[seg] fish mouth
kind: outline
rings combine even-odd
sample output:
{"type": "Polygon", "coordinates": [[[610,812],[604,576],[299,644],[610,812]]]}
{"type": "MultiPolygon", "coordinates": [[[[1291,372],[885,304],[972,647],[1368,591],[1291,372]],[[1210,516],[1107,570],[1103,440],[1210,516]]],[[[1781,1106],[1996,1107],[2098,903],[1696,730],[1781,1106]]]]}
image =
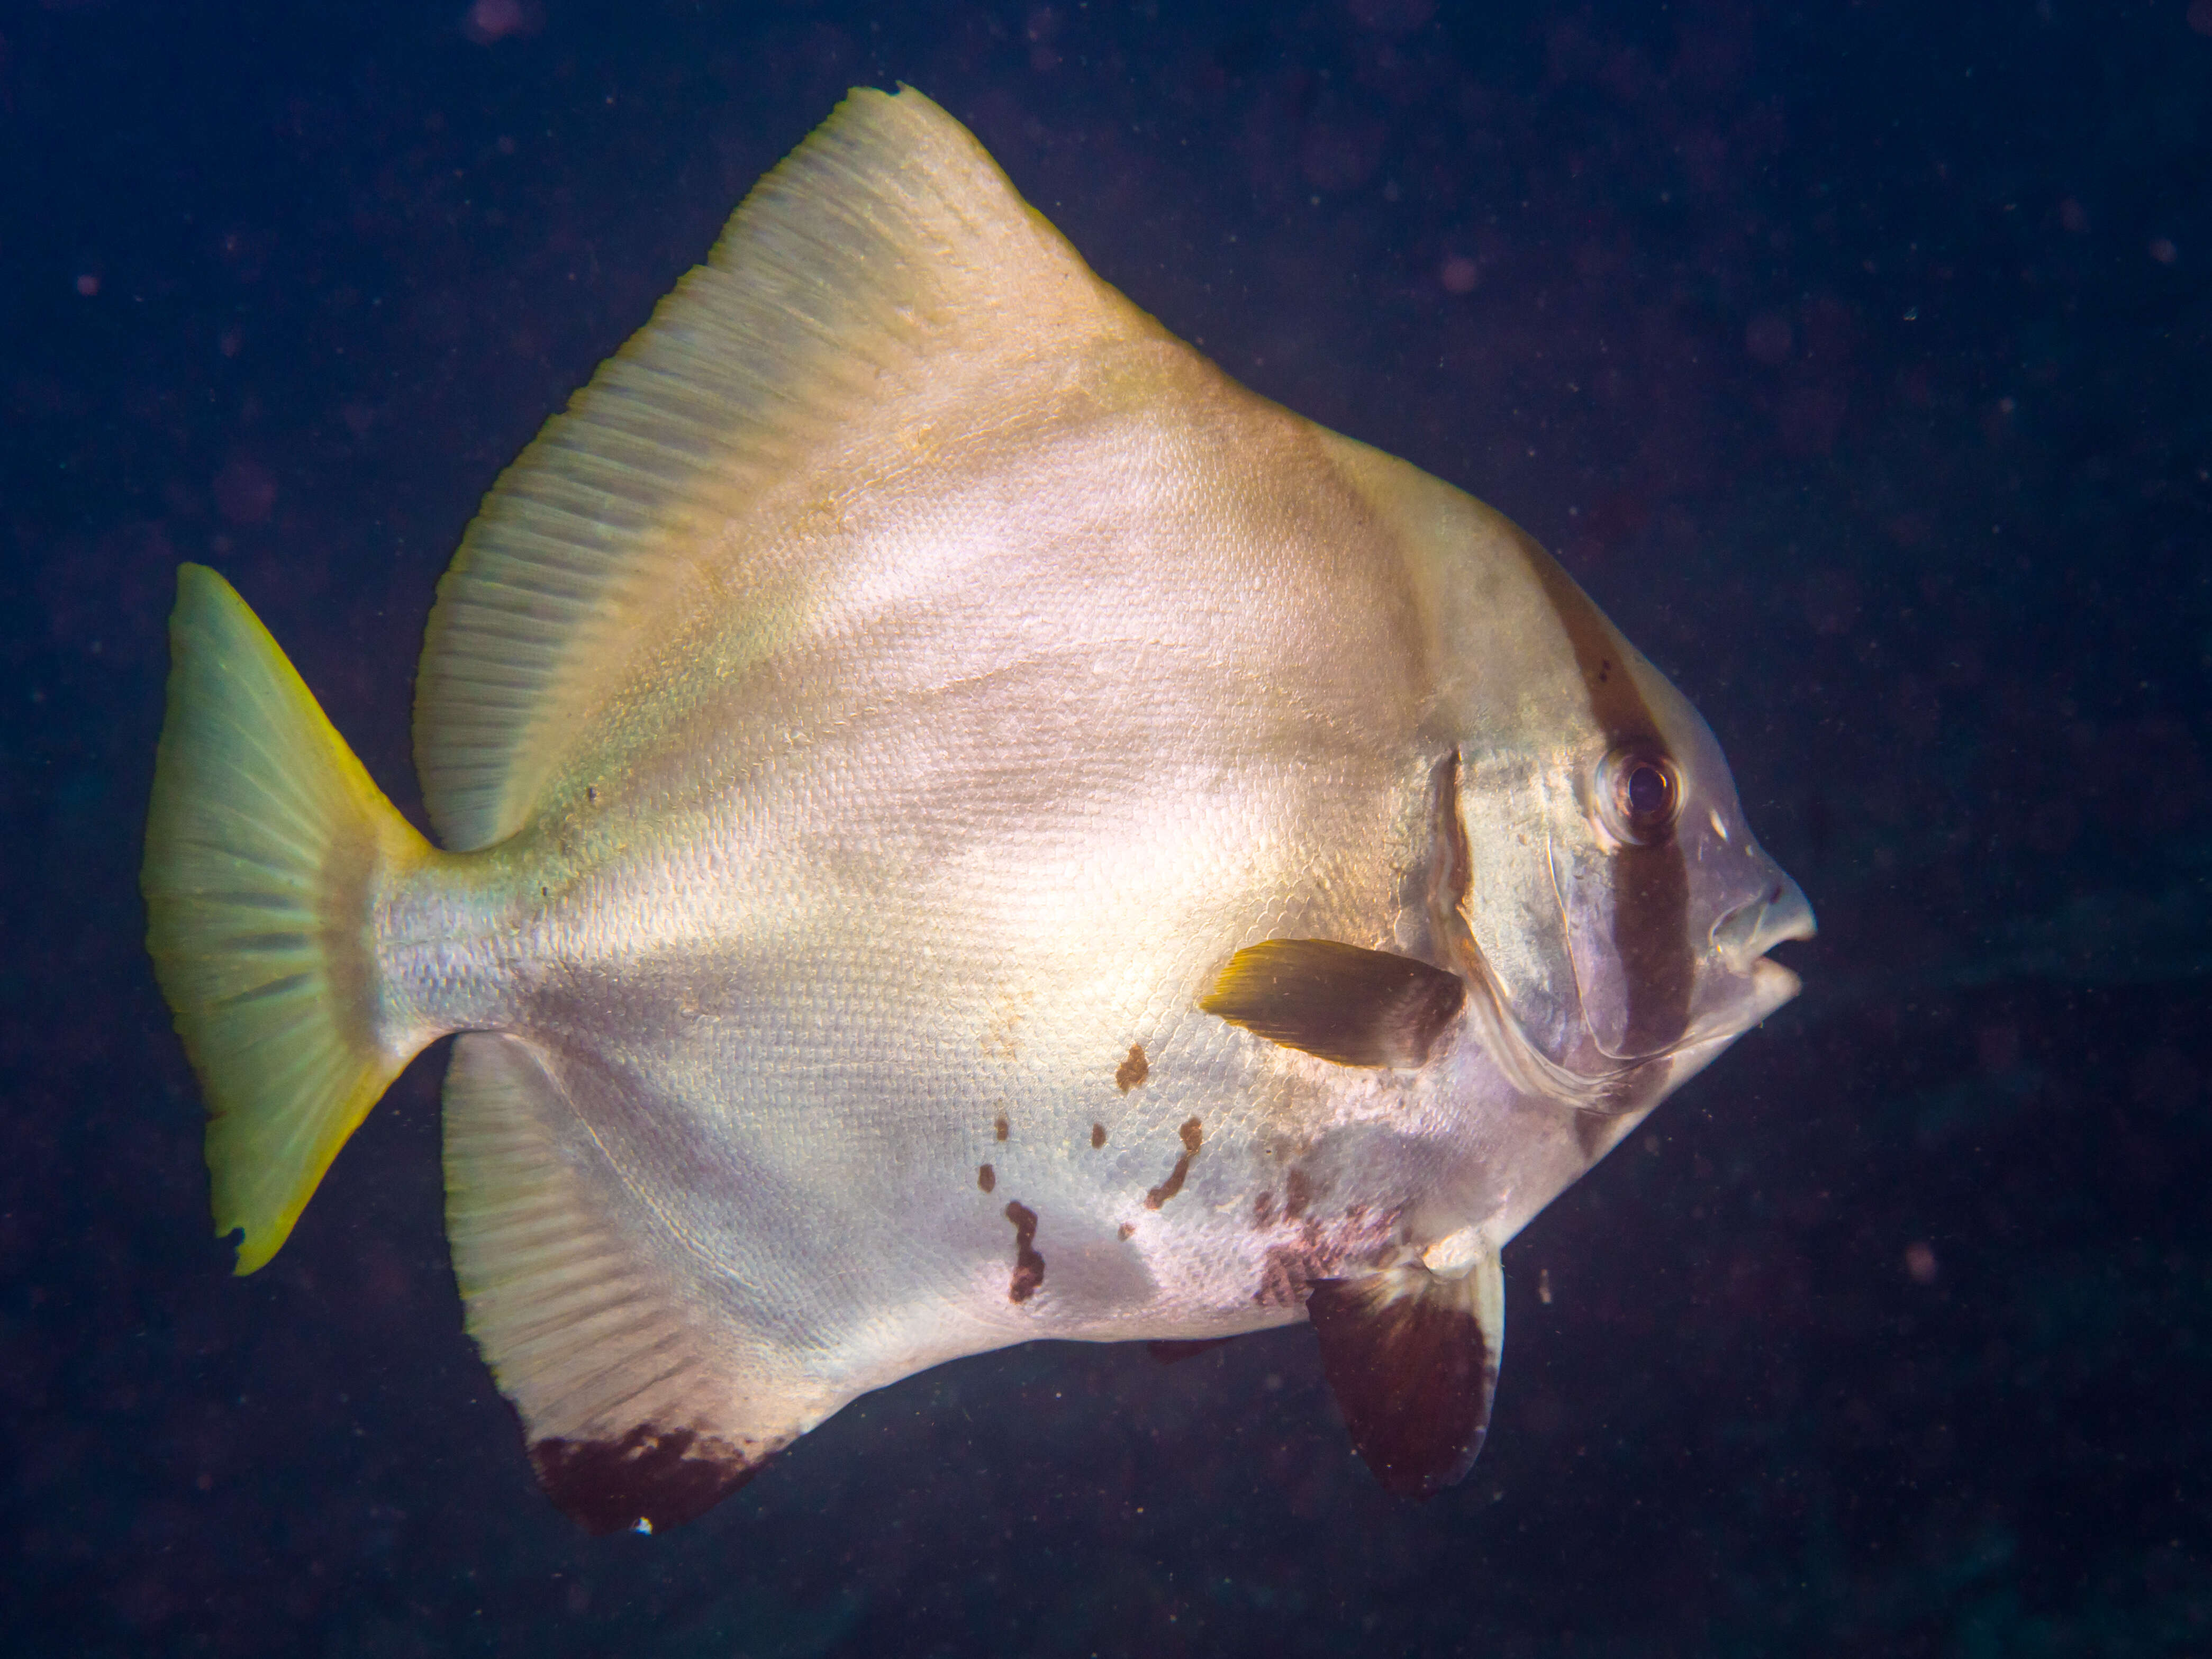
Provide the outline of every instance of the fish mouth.
{"type": "Polygon", "coordinates": [[[1793,879],[1778,871],[1761,896],[1724,915],[1712,928],[1711,941],[1716,956],[1751,981],[1751,999],[1760,1019],[1796,996],[1802,989],[1802,978],[1789,967],[1771,959],[1768,953],[1781,944],[1814,938],[1818,924],[1808,901],[1793,879]]]}
{"type": "Polygon", "coordinates": [[[1761,956],[1751,964],[1753,999],[1769,1012],[1782,1006],[1799,994],[1802,988],[1802,977],[1788,967],[1761,956]]]}
{"type": "Polygon", "coordinates": [[[1592,1070],[1545,1052],[1522,1024],[1508,991],[1470,937],[1463,969],[1483,993],[1468,1004],[1485,1031],[1480,1042],[1519,1088],[1600,1115],[1634,1108],[1635,1097],[1620,1094],[1621,1083],[1663,1061],[1671,1064],[1675,1082],[1693,1074],[1721,1050],[1799,994],[1803,982],[1796,973],[1765,954],[1783,943],[1813,939],[1818,927],[1811,905],[1793,879],[1769,863],[1768,878],[1756,897],[1724,914],[1710,931],[1712,956],[1737,981],[1732,994],[1728,991],[1674,1042],[1655,1053],[1626,1058],[1600,1053],[1608,1063],[1592,1070]]]}
{"type": "Polygon", "coordinates": [[[1735,994],[1723,993],[1719,1004],[1694,1025],[1674,1052],[1676,1083],[1696,1073],[1734,1041],[1764,1021],[1800,994],[1803,983],[1796,972],[1765,954],[1780,944],[1814,938],[1817,925],[1808,902],[1793,881],[1777,870],[1761,896],[1723,917],[1713,928],[1713,951],[1721,964],[1737,977],[1735,994]]]}
{"type": "Polygon", "coordinates": [[[1769,951],[1784,942],[1813,939],[1818,930],[1814,914],[1802,891],[1790,878],[1778,870],[1760,896],[1726,913],[1711,927],[1710,942],[1714,953],[1738,974],[1754,974],[1761,966],[1785,973],[1789,971],[1765,960],[1769,951]]]}

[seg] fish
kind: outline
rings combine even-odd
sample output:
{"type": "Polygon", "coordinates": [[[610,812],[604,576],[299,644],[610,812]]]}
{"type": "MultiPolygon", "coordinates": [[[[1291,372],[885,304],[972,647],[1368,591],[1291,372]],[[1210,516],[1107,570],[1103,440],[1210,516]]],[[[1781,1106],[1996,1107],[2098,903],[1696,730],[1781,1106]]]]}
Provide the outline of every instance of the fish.
{"type": "Polygon", "coordinates": [[[860,89],[748,194],[709,254],[495,482],[436,592],[416,681],[413,752],[433,842],[392,807],[235,589],[207,567],[181,567],[142,878],[151,958],[204,1097],[213,1223],[249,1274],[279,1251],[337,1154],[403,1066],[451,1036],[441,1110],[447,1230],[468,1333],[516,1413],[543,1492],[588,1530],[655,1529],[696,1519],[851,1400],[948,1360],[1039,1338],[1151,1342],[1160,1353],[1306,1321],[1355,1448],[1389,1491],[1422,1498],[1461,1480],[1488,1434],[1504,1335],[1503,1247],[1662,1101],[1801,988],[1770,950],[1814,932],[1808,900],[1755,841],[1707,725],[1528,533],[1459,489],[1253,394],[1097,276],[961,125],[918,91],[860,89]]]}

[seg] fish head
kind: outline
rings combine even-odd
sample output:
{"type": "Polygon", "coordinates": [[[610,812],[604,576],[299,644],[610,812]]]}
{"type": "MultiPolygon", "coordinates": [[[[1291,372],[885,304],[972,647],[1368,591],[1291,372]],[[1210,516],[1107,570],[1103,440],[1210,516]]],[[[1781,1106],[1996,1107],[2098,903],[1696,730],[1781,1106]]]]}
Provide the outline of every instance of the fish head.
{"type": "Polygon", "coordinates": [[[1573,999],[1574,1018],[1557,1060],[1588,1078],[1674,1060],[1668,1081],[1676,1083],[1798,994],[1798,975],[1767,955],[1778,944],[1813,935],[1814,915],[1803,891],[1759,845],[1747,822],[1729,764],[1710,728],[1680,690],[1616,634],[1606,659],[1633,696],[1592,701],[1599,714],[1575,723],[1543,757],[1542,860],[1558,930],[1552,947],[1573,999]]]}
{"type": "Polygon", "coordinates": [[[1688,700],[1626,640],[1546,551],[1504,517],[1471,502],[1465,510],[1425,514],[1446,672],[1441,710],[1455,759],[1430,881],[1431,914],[1443,948],[1481,991],[1472,1015],[1492,1027],[1482,1044],[1526,1087],[1601,1111],[1652,1103],[1798,993],[1797,975],[1766,954],[1783,941],[1811,937],[1814,915],[1802,891],[1757,842],[1718,741],[1688,700]]]}

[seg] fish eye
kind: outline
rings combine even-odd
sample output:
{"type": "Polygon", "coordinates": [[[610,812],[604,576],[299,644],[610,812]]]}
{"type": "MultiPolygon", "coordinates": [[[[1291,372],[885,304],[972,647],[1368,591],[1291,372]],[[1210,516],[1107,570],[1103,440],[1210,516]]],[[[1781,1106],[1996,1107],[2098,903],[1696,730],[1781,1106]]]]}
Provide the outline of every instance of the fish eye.
{"type": "Polygon", "coordinates": [[[1627,746],[1612,751],[1600,767],[1596,797],[1606,827],[1620,840],[1638,847],[1661,843],[1671,835],[1681,810],[1684,797],[1678,768],[1664,751],[1648,746],[1627,746]]]}

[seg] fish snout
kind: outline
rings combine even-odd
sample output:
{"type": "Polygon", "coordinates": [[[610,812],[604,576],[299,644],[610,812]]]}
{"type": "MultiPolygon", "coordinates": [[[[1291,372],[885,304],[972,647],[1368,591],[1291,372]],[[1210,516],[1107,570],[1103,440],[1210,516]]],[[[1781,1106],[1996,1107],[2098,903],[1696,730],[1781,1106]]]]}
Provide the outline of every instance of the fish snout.
{"type": "Polygon", "coordinates": [[[1796,975],[1783,965],[1766,960],[1766,953],[1782,943],[1814,938],[1817,925],[1811,905],[1796,882],[1778,867],[1769,866],[1769,878],[1759,896],[1726,913],[1713,925],[1710,935],[1712,951],[1732,971],[1760,981],[1772,979],[1777,1004],[1795,994],[1799,986],[1796,975]]]}

